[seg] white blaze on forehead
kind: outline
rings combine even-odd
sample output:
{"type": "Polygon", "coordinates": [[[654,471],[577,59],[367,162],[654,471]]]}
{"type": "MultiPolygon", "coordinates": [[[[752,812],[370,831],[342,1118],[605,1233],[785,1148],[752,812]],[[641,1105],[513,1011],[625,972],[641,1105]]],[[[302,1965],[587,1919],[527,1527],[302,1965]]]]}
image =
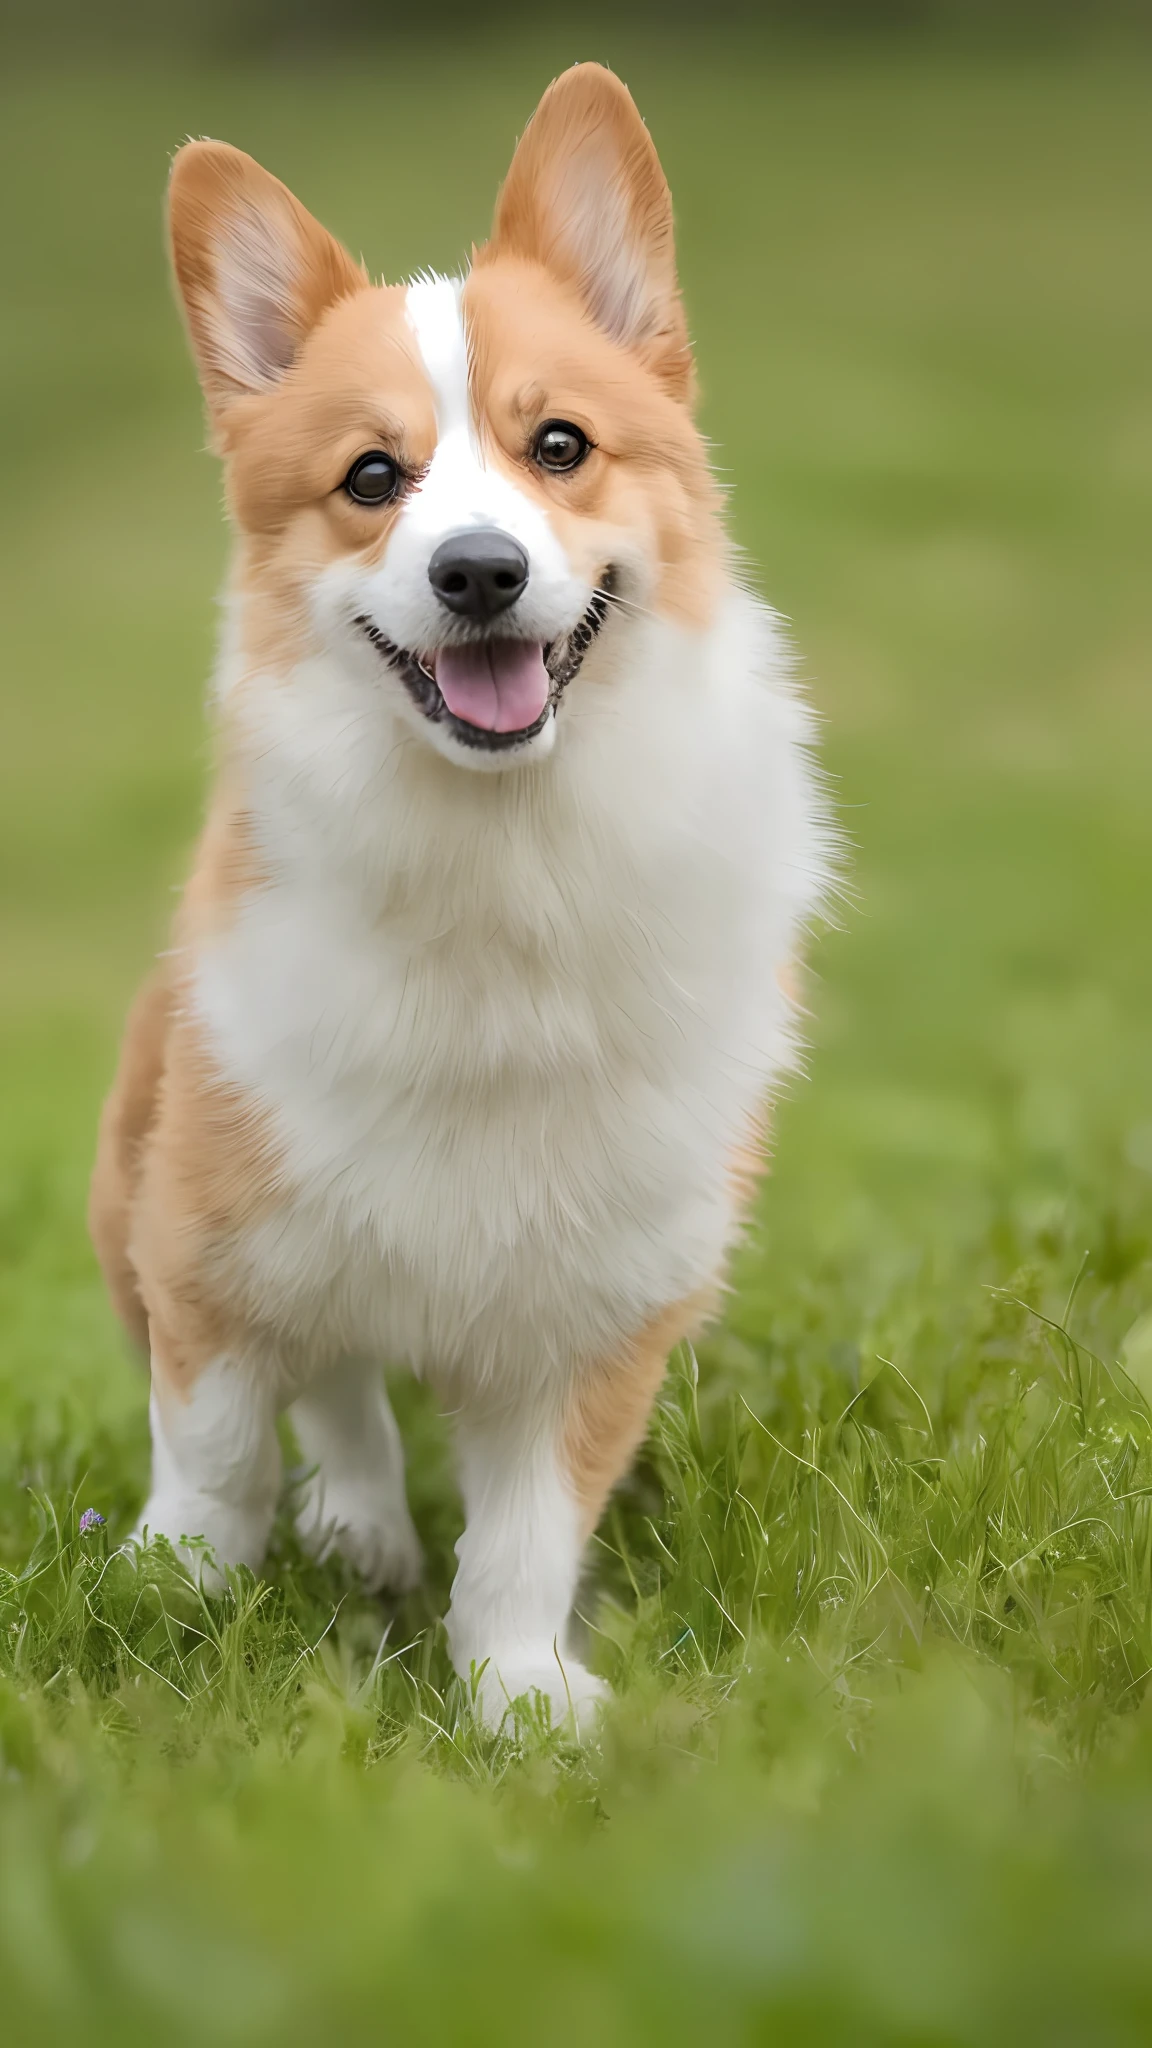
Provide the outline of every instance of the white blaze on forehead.
{"type": "MultiPolygon", "coordinates": [[[[429,275],[408,285],[406,312],[435,401],[437,441],[433,459],[403,513],[388,556],[398,566],[407,562],[409,548],[421,540],[430,550],[451,533],[476,526],[493,526],[512,535],[527,549],[531,565],[530,594],[517,613],[524,638],[539,632],[543,639],[574,623],[589,601],[576,590],[565,555],[546,516],[506,472],[490,461],[477,430],[470,383],[470,352],[462,302],[463,282],[429,275]],[[545,614],[535,617],[536,597],[547,600],[545,614]]],[[[426,557],[419,573],[426,574],[426,557]]]]}
{"type": "Polygon", "coordinates": [[[408,287],[406,309],[434,395],[439,439],[454,434],[471,435],[471,416],[468,377],[468,349],[461,302],[462,284],[459,280],[431,276],[415,281],[408,287]]]}

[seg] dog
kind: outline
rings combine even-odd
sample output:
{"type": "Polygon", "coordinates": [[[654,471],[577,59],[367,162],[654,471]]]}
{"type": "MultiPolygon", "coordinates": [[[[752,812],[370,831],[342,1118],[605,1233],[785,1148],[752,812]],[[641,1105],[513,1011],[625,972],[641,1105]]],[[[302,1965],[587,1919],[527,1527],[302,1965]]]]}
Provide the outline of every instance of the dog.
{"type": "Polygon", "coordinates": [[[712,1312],[760,1163],[768,1100],[797,1053],[788,968],[827,889],[832,838],[804,707],[777,618],[743,586],[694,410],[694,363],[676,274],[670,194],[646,126],[614,74],[582,63],[553,82],[527,127],[468,275],[378,286],[280,182],[235,147],[191,140],[174,157],[168,208],[174,274],[224,476],[235,541],[215,685],[220,760],[205,825],[168,952],[136,998],[101,1126],[90,1225],[115,1308],[151,1364],[152,1485],[134,1540],[163,1536],[217,1587],[228,1566],[261,1567],[282,1479],[276,1417],[287,1409],[305,1466],[297,1523],[312,1552],[343,1557],[370,1589],[410,1589],[422,1568],[381,1361],[424,1375],[454,1419],[465,1521],[446,1626],[452,1659],[490,1725],[535,1693],[556,1722],[587,1728],[604,1689],[566,1645],[584,1544],[641,1442],[670,1352],[712,1312]]]}

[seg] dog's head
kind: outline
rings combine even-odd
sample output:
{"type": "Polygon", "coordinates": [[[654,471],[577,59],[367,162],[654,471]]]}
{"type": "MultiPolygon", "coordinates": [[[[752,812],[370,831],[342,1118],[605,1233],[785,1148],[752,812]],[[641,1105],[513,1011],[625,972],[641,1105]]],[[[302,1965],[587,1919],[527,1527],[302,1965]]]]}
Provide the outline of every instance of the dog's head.
{"type": "Polygon", "coordinates": [[[565,693],[609,673],[608,644],[652,613],[703,626],[713,608],[722,566],[715,490],[692,414],[693,366],[676,278],[670,198],[653,144],[624,85],[600,66],[578,65],[548,90],[518,148],[498,201],[493,234],[462,282],[432,277],[380,288],[278,181],[238,150],[208,140],[186,144],[175,160],[169,208],[174,266],[241,540],[242,659],[288,676],[311,655],[333,656],[441,753],[463,766],[492,767],[538,758],[552,746],[565,693]]]}

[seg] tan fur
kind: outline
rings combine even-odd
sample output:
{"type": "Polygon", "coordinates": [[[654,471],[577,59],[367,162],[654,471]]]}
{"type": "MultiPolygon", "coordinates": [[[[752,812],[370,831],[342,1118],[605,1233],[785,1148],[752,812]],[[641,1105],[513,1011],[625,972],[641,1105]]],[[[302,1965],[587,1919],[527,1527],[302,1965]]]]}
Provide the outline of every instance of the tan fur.
{"type": "Polygon", "coordinates": [[[176,949],[144,984],[128,1018],[117,1076],[103,1112],[89,1205],[90,1230],[114,1305],[135,1345],[152,1349],[154,1366],[167,1360],[175,1384],[187,1384],[220,1346],[225,1313],[217,1304],[209,1315],[199,1281],[188,1281],[188,1271],[210,1270],[233,1234],[267,1207],[277,1177],[274,1153],[256,1111],[216,1075],[182,1002],[179,962],[183,949],[228,924],[245,892],[264,879],[239,791],[226,776],[206,824],[175,927],[176,949]]]}
{"type": "Polygon", "coordinates": [[[597,1363],[577,1381],[571,1398],[561,1445],[561,1466],[567,1473],[582,1512],[583,1532],[587,1536],[595,1528],[610,1492],[628,1470],[645,1433],[651,1409],[663,1379],[670,1354],[680,1342],[696,1337],[715,1307],[715,1294],[709,1290],[670,1306],[640,1331],[620,1355],[597,1363]]]}
{"type": "Polygon", "coordinates": [[[734,1149],[729,1158],[729,1178],[735,1195],[738,1212],[745,1218],[751,1209],[769,1166],[770,1126],[769,1112],[766,1107],[750,1126],[743,1142],[734,1149]]]}
{"type": "Polygon", "coordinates": [[[593,65],[577,65],[553,83],[530,121],[498,199],[491,240],[475,254],[463,299],[472,348],[474,388],[490,454],[514,476],[518,488],[541,499],[575,566],[594,580],[623,537],[647,530],[661,566],[656,608],[683,624],[708,624],[723,574],[719,496],[691,410],[695,390],[692,358],[677,281],[670,195],[654,147],[621,80],[593,65]],[[571,224],[573,178],[604,184],[604,204],[616,208],[647,287],[624,330],[605,310],[601,284],[571,224]],[[591,457],[570,475],[548,476],[528,459],[534,431],[547,416],[572,420],[594,443],[591,457]]]}
{"type": "Polygon", "coordinates": [[[226,446],[230,435],[221,416],[252,384],[237,377],[220,313],[220,285],[230,239],[243,238],[242,254],[249,273],[254,252],[285,253],[282,332],[277,338],[283,349],[281,368],[289,366],[299,345],[330,307],[367,286],[365,272],[280,182],[240,150],[206,139],[187,143],[175,158],[169,189],[169,219],[172,262],[204,391],[226,446]]]}
{"type": "Polygon", "coordinates": [[[372,562],[383,556],[400,507],[359,507],[339,486],[358,456],[383,446],[416,479],[431,459],[437,439],[433,398],[405,314],[403,289],[378,286],[336,305],[303,347],[292,378],[267,395],[237,402],[230,416],[231,445],[227,471],[228,500],[241,541],[235,574],[245,593],[243,653],[254,668],[286,668],[311,650],[311,624],[301,593],[319,569],[352,552],[372,562]]]}
{"type": "Polygon", "coordinates": [[[661,568],[655,607],[680,623],[704,627],[712,616],[723,573],[718,491],[687,405],[651,378],[640,358],[602,334],[575,291],[536,262],[502,254],[497,242],[481,253],[465,287],[464,304],[473,350],[473,383],[491,455],[513,476],[519,489],[544,504],[575,568],[594,580],[622,543],[638,532],[650,533],[661,568]],[[547,476],[528,458],[534,430],[546,417],[568,418],[590,435],[594,450],[580,468],[567,475],[547,476]]]}
{"type": "Polygon", "coordinates": [[[274,1203],[278,1161],[259,1114],[238,1092],[222,1083],[205,1054],[195,1023],[181,1012],[179,984],[163,969],[146,981],[129,1015],[118,1072],[102,1116],[89,1205],[89,1228],[114,1306],[135,1346],[153,1353],[153,1368],[185,1391],[202,1367],[257,1315],[236,1294],[228,1272],[230,1247],[241,1230],[274,1203]]]}
{"type": "Polygon", "coordinates": [[[149,1311],[154,1371],[177,1392],[186,1393],[201,1368],[222,1351],[251,1349],[259,1329],[261,1305],[245,1297],[232,1266],[233,1249],[244,1230],[275,1206],[279,1191],[279,1159],[260,1111],[238,1090],[224,1083],[207,1057],[194,1019],[174,1010],[169,1030],[164,1071],[154,1122],[143,1157],[131,1222],[130,1252],[149,1311]]]}
{"type": "Polygon", "coordinates": [[[658,157],[628,90],[616,76],[598,66],[581,63],[560,76],[545,93],[525,132],[498,198],[492,241],[476,258],[478,270],[495,258],[521,259],[542,266],[581,297],[589,310],[604,319],[602,286],[570,226],[575,185],[603,187],[603,206],[619,214],[619,235],[633,246],[647,281],[646,301],[637,316],[632,346],[677,400],[688,402],[693,394],[694,370],[676,272],[671,199],[658,157]]]}
{"type": "Polygon", "coordinates": [[[101,1117],[88,1209],[89,1230],[116,1311],[133,1343],[146,1353],[148,1346],[148,1317],[138,1288],[138,1276],[128,1250],[132,1212],[139,1179],[142,1150],[155,1116],[158,1089],[163,1070],[171,1005],[170,991],[165,971],[159,967],[143,984],[131,1008],[125,1029],[118,1070],[101,1117]]]}

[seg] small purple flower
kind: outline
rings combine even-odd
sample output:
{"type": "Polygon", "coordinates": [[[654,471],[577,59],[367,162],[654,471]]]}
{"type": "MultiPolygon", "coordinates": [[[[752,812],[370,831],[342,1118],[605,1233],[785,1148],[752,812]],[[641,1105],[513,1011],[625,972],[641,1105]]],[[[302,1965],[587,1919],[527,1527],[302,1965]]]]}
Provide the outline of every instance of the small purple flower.
{"type": "Polygon", "coordinates": [[[81,1515],[79,1522],[79,1530],[81,1534],[86,1534],[96,1528],[105,1525],[105,1517],[93,1508],[87,1508],[81,1515]]]}

